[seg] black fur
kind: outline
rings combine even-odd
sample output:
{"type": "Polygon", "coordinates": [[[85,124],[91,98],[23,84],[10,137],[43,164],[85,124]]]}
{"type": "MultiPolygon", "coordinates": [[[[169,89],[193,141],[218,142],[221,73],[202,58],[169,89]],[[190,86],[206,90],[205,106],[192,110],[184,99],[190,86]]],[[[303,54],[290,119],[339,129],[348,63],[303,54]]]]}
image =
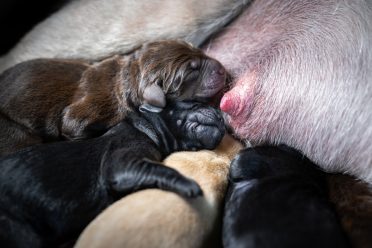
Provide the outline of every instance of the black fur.
{"type": "Polygon", "coordinates": [[[297,152],[285,146],[273,147],[268,146],[245,149],[233,160],[230,173],[230,184],[225,207],[223,233],[223,242],[225,247],[229,248],[252,247],[267,248],[271,247],[275,248],[322,247],[349,247],[348,241],[345,237],[333,208],[328,200],[327,186],[325,179],[325,173],[319,170],[317,166],[297,152]]]}
{"type": "Polygon", "coordinates": [[[213,149],[221,140],[224,133],[224,122],[216,109],[195,103],[181,103],[169,104],[160,114],[148,113],[133,113],[124,121],[115,126],[102,136],[91,140],[60,142],[34,146],[0,159],[0,247],[54,247],[67,240],[74,239],[97,214],[117,199],[131,192],[147,188],[158,188],[172,191],[188,197],[195,197],[202,194],[200,187],[193,181],[184,177],[176,171],[159,163],[165,156],[174,151],[206,148],[213,149]]]}

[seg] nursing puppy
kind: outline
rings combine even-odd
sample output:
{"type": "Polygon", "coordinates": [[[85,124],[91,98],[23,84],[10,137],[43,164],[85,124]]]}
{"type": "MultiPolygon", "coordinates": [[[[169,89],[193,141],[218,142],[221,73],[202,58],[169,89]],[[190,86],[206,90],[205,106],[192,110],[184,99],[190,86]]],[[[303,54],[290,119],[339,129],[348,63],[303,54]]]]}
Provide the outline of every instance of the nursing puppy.
{"type": "Polygon", "coordinates": [[[59,140],[64,138],[72,140],[81,139],[97,136],[101,134],[124,118],[129,112],[138,108],[145,109],[155,112],[160,112],[165,105],[167,100],[196,100],[200,102],[208,102],[221,91],[225,85],[226,73],[221,64],[217,61],[204,55],[202,51],[180,41],[165,40],[145,44],[133,52],[127,55],[117,55],[95,63],[91,63],[69,60],[38,59],[21,63],[4,72],[0,77],[0,139],[0,155],[8,154],[31,144],[59,140]]]}
{"type": "Polygon", "coordinates": [[[230,184],[226,200],[225,210],[223,222],[223,239],[224,247],[230,248],[249,247],[281,247],[285,248],[296,247],[349,247],[348,241],[344,235],[334,210],[328,199],[328,190],[326,182],[325,173],[321,171],[310,161],[300,153],[286,146],[273,147],[264,146],[243,150],[232,162],[230,173],[230,184]]]}
{"type": "Polygon", "coordinates": [[[225,136],[220,145],[214,151],[183,152],[173,153],[165,159],[164,164],[175,169],[184,175],[195,180],[201,187],[203,191],[203,196],[195,199],[187,199],[175,194],[159,190],[147,190],[136,193],[124,198],[112,205],[103,212],[84,230],[75,246],[77,248],[132,247],[141,248],[149,247],[169,248],[214,247],[221,245],[220,238],[211,237],[213,230],[220,226],[219,219],[222,208],[222,203],[227,185],[227,175],[231,160],[242,147],[240,143],[229,136],[225,136]]]}
{"type": "Polygon", "coordinates": [[[145,42],[163,39],[182,39],[198,46],[212,34],[219,30],[240,13],[250,0],[157,0],[153,1],[141,0],[108,0],[104,1],[90,0],[74,0],[35,27],[30,33],[26,35],[10,53],[0,60],[0,72],[9,67],[23,61],[38,58],[72,58],[95,59],[106,57],[118,53],[125,53],[145,42]]]}
{"type": "MultiPolygon", "coordinates": [[[[365,0],[317,0],[295,1],[255,0],[234,23],[225,28],[221,34],[203,47],[208,53],[222,62],[235,77],[235,87],[222,102],[221,108],[230,114],[232,127],[240,137],[251,141],[255,144],[271,143],[276,144],[283,143],[300,150],[327,171],[347,173],[372,183],[372,157],[371,153],[372,117],[369,110],[372,97],[371,68],[372,62],[372,3],[365,0]]],[[[244,1],[202,0],[184,1],[180,0],[156,1],[110,1],[81,0],[73,2],[38,26],[3,60],[3,68],[25,59],[39,57],[75,57],[79,53],[83,57],[95,57],[104,56],[127,46],[137,45],[138,37],[145,37],[142,41],[166,37],[183,38],[196,44],[190,37],[207,37],[216,28],[232,9],[238,10],[244,1]],[[94,34],[89,35],[86,30],[94,34]]]]}
{"type": "Polygon", "coordinates": [[[368,182],[372,183],[372,55],[372,1],[360,0],[313,0],[297,1],[255,0],[246,11],[231,24],[216,38],[205,46],[207,54],[219,60],[233,76],[233,88],[225,94],[221,101],[221,107],[230,117],[229,123],[239,138],[249,140],[253,145],[264,144],[286,144],[299,150],[326,171],[346,173],[368,182]]]}
{"type": "Polygon", "coordinates": [[[170,103],[161,113],[153,113],[146,111],[140,114],[133,113],[102,136],[87,140],[58,142],[33,146],[0,159],[0,247],[56,247],[60,244],[77,237],[86,225],[105,208],[116,200],[134,191],[146,188],[158,188],[175,192],[187,197],[195,197],[202,194],[200,187],[191,179],[185,177],[175,170],[160,164],[161,160],[172,152],[182,150],[213,149],[218,145],[224,134],[224,121],[216,109],[191,102],[170,103]]]}

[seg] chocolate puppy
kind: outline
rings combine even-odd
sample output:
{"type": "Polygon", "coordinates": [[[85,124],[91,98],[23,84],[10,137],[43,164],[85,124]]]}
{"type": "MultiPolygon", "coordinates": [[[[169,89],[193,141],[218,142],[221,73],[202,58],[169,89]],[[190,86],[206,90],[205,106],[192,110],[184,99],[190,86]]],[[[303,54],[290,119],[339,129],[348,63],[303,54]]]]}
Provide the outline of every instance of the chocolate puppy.
{"type": "Polygon", "coordinates": [[[129,54],[123,55],[117,55],[95,63],[74,60],[42,59],[33,60],[21,63],[4,72],[0,77],[0,155],[8,154],[31,144],[66,139],[72,140],[89,138],[100,135],[126,117],[128,112],[140,108],[159,113],[168,100],[196,100],[202,102],[210,101],[225,86],[226,72],[219,62],[206,56],[202,51],[180,41],[159,41],[146,44],[129,54]]]}
{"type": "Polygon", "coordinates": [[[246,149],[239,154],[232,162],[230,173],[230,186],[226,201],[223,229],[223,239],[224,247],[266,247],[284,248],[307,247],[349,247],[348,241],[342,230],[334,210],[328,199],[328,195],[325,174],[314,164],[298,152],[285,146],[273,147],[266,146],[246,149]]]}
{"type": "Polygon", "coordinates": [[[93,218],[111,203],[131,192],[146,188],[157,188],[172,191],[188,197],[195,197],[202,194],[200,187],[192,180],[186,178],[173,169],[159,163],[164,157],[174,151],[206,148],[211,149],[215,148],[224,135],[223,119],[214,108],[191,102],[170,103],[160,114],[146,111],[139,114],[134,112],[128,115],[126,120],[121,122],[100,137],[81,141],[66,141],[35,145],[13,154],[3,157],[0,162],[0,247],[54,247],[67,240],[74,239],[93,218]]]}

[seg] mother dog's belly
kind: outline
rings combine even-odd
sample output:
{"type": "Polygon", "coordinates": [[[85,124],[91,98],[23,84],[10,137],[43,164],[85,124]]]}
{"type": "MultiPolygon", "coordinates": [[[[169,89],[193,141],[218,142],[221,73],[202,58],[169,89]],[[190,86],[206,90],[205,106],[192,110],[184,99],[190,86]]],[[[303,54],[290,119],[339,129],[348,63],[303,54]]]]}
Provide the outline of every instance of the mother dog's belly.
{"type": "Polygon", "coordinates": [[[64,7],[40,23],[32,30],[4,57],[0,58],[0,72],[19,62],[36,58],[73,58],[93,60],[101,59],[116,53],[127,53],[145,42],[163,39],[183,39],[195,45],[199,45],[233,18],[246,6],[249,0],[157,0],[150,1],[144,0],[107,0],[103,1],[91,0],[76,0],[69,3],[64,7]]]}
{"type": "Polygon", "coordinates": [[[204,45],[204,49],[211,56],[219,60],[230,71],[234,78],[234,87],[223,96],[220,108],[229,114],[228,121],[238,136],[249,140],[255,144],[267,142],[276,144],[283,143],[301,150],[314,161],[328,171],[346,172],[372,183],[372,117],[372,70],[368,69],[372,66],[372,2],[349,0],[340,2],[320,0],[293,1],[256,0],[240,17],[213,40],[204,45]]]}

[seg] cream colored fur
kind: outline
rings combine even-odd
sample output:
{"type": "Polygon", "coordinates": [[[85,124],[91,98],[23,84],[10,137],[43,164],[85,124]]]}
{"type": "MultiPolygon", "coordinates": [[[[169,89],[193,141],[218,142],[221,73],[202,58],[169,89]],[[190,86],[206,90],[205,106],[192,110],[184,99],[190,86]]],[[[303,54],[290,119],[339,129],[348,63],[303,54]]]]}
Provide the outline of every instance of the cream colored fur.
{"type": "Polygon", "coordinates": [[[147,41],[162,39],[183,39],[197,46],[241,12],[250,0],[123,0],[75,0],[70,3],[38,25],[23,38],[14,49],[10,51],[8,55],[0,59],[0,72],[19,62],[36,58],[79,58],[96,60],[117,53],[127,52],[147,41]]]}
{"type": "Polygon", "coordinates": [[[188,200],[172,193],[155,189],[141,191],[130,195],[113,204],[102,213],[84,230],[75,247],[80,248],[109,248],[121,247],[146,248],[151,247],[168,248],[194,248],[203,246],[215,226],[226,188],[228,171],[231,160],[243,146],[229,136],[225,136],[218,148],[213,151],[206,150],[194,152],[178,152],[171,155],[164,161],[166,165],[176,169],[185,175],[197,181],[203,190],[204,196],[196,199],[188,200]]]}

